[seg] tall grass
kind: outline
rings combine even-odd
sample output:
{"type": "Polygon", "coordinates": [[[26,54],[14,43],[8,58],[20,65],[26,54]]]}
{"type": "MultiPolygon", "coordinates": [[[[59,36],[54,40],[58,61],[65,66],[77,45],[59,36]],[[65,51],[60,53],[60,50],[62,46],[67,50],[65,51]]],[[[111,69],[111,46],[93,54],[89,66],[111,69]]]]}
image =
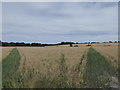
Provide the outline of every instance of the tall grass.
{"type": "Polygon", "coordinates": [[[110,87],[110,84],[107,82],[111,82],[111,78],[116,72],[114,68],[108,60],[104,57],[99,54],[101,53],[96,52],[93,48],[89,48],[89,51],[83,55],[83,56],[78,63],[78,64],[75,65],[71,71],[71,73],[69,73],[69,69],[66,63],[65,55],[64,54],[60,54],[60,58],[57,59],[56,62],[58,61],[57,65],[56,66],[56,73],[48,71],[50,70],[49,68],[53,66],[49,63],[51,62],[45,62],[46,64],[39,70],[42,70],[46,72],[44,73],[40,72],[36,74],[36,72],[33,66],[33,69],[28,69],[23,68],[22,70],[17,70],[19,66],[20,62],[20,55],[17,49],[15,47],[8,56],[4,59],[2,63],[3,71],[3,86],[6,87],[11,88],[9,87],[16,88],[24,88],[28,87],[41,88],[83,88],[83,87],[87,88],[110,87]],[[20,74],[24,72],[22,71],[25,71],[25,74],[23,75],[20,74]],[[45,66],[48,65],[49,65],[49,67],[45,66]],[[68,75],[71,74],[72,74],[72,76],[68,75]]]}
{"type": "Polygon", "coordinates": [[[60,75],[59,73],[60,81],[60,86],[61,88],[65,88],[69,87],[67,73],[68,73],[68,69],[66,63],[64,56],[64,54],[61,54],[60,63],[59,61],[59,65],[60,75]]]}
{"type": "Polygon", "coordinates": [[[64,56],[64,54],[61,54],[59,59],[58,62],[58,72],[55,76],[54,73],[52,73],[45,75],[41,73],[40,73],[38,77],[40,79],[38,80],[37,80],[34,86],[34,87],[39,88],[68,88],[69,87],[67,74],[68,70],[67,65],[66,67],[66,62],[64,56]]]}
{"type": "Polygon", "coordinates": [[[73,69],[71,75],[72,73],[72,78],[71,76],[72,82],[71,81],[72,85],[71,83],[72,88],[80,88],[84,85],[82,85],[83,83],[83,79],[84,71],[86,70],[84,70],[86,63],[86,51],[78,63],[73,69]]]}
{"type": "Polygon", "coordinates": [[[13,75],[14,75],[18,68],[20,63],[20,55],[17,49],[18,48],[16,48],[12,49],[12,50],[8,56],[2,60],[2,75],[3,83],[3,87],[13,87],[13,84],[14,80],[13,82],[14,78],[13,75]]]}
{"type": "Polygon", "coordinates": [[[109,81],[110,83],[111,81],[111,77],[114,76],[115,71],[116,72],[114,68],[112,66],[110,62],[108,62],[108,61],[105,57],[101,56],[101,54],[97,52],[92,48],[89,48],[89,50],[87,54],[87,58],[86,69],[84,76],[84,82],[85,80],[84,87],[98,88],[101,87],[103,88],[110,87],[109,81]]]}

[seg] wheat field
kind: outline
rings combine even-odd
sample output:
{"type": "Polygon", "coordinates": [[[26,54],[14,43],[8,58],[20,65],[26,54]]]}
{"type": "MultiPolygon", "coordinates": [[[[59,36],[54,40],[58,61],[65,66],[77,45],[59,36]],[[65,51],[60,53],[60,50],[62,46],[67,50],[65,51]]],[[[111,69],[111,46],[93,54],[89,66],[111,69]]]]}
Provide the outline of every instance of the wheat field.
{"type": "MultiPolygon", "coordinates": [[[[88,52],[90,47],[92,47],[108,60],[109,62],[113,64],[113,66],[117,67],[118,61],[118,44],[114,44],[92,44],[92,46],[88,47],[87,44],[79,44],[78,47],[70,47],[67,45],[59,46],[55,46],[37,47],[16,47],[20,54],[20,63],[18,67],[18,70],[14,73],[15,77],[15,82],[13,82],[14,86],[14,87],[33,88],[46,88],[44,87],[52,88],[50,87],[56,88],[60,87],[73,88],[77,87],[78,88],[84,87],[82,83],[84,83],[84,75],[86,72],[85,68],[88,67],[85,65],[88,65],[86,60],[87,56],[87,52],[88,52]],[[19,79],[19,82],[17,82],[17,79],[19,79]]],[[[2,59],[9,55],[9,54],[14,47],[2,47],[2,59]]]]}
{"type": "Polygon", "coordinates": [[[9,54],[14,47],[4,47],[0,48],[2,49],[2,59],[5,58],[8,54],[9,56],[9,54]]]}
{"type": "Polygon", "coordinates": [[[110,60],[114,65],[118,67],[118,44],[114,44],[116,43],[112,44],[102,44],[98,46],[97,45],[92,47],[96,48],[94,49],[96,50],[102,55],[106,57],[106,59],[107,57],[109,61],[110,60]]]}
{"type": "MultiPolygon", "coordinates": [[[[65,62],[67,69],[67,75],[70,82],[70,80],[72,75],[71,74],[76,65],[79,63],[83,55],[87,50],[87,47],[81,48],[82,47],[77,48],[71,47],[18,47],[18,49],[22,57],[20,67],[21,68],[25,67],[23,68],[26,70],[25,72],[27,73],[27,70],[33,70],[36,74],[34,75],[50,75],[55,77],[60,73],[59,70],[59,65],[61,57],[61,55],[64,55],[65,62]]],[[[30,82],[34,82],[39,79],[37,78],[36,77],[40,77],[38,76],[34,77],[36,78],[30,80],[32,81],[30,82]]],[[[33,83],[31,83],[31,88],[33,86],[34,88],[33,83]]]]}

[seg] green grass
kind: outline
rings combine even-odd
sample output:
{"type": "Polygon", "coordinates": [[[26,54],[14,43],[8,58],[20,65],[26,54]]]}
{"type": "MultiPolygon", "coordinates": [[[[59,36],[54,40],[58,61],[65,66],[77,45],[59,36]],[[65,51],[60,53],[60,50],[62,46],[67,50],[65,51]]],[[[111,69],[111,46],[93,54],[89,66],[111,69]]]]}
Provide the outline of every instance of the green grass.
{"type": "Polygon", "coordinates": [[[86,67],[85,71],[86,69],[84,76],[84,80],[85,84],[84,82],[84,87],[96,88],[103,87],[101,88],[110,87],[109,83],[107,83],[111,81],[111,77],[115,75],[116,71],[114,67],[113,68],[110,62],[108,62],[108,60],[99,53],[92,48],[89,48],[89,50],[87,54],[87,60],[86,67]]]}
{"type": "Polygon", "coordinates": [[[19,66],[20,62],[20,55],[17,49],[18,48],[16,48],[12,49],[12,50],[8,56],[2,60],[2,75],[3,83],[3,87],[12,87],[14,82],[13,79],[14,77],[13,76],[17,70],[19,66]]]}

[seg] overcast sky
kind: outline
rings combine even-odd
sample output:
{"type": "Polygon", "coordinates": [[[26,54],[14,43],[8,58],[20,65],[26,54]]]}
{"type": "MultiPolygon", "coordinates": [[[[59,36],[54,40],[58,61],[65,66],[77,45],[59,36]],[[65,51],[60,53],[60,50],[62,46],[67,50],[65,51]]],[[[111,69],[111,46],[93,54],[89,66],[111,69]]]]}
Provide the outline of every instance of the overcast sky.
{"type": "Polygon", "coordinates": [[[118,40],[118,5],[116,1],[116,3],[110,2],[104,2],[100,3],[100,2],[95,3],[89,2],[90,3],[84,2],[85,3],[79,2],[44,2],[35,2],[37,3],[31,2],[18,3],[12,2],[8,2],[10,3],[3,3],[2,6],[3,14],[2,12],[3,18],[3,23],[2,21],[3,26],[2,33],[2,40],[5,41],[17,41],[32,42],[51,43],[55,43],[65,41],[81,42],[92,41],[101,41],[118,40]]]}

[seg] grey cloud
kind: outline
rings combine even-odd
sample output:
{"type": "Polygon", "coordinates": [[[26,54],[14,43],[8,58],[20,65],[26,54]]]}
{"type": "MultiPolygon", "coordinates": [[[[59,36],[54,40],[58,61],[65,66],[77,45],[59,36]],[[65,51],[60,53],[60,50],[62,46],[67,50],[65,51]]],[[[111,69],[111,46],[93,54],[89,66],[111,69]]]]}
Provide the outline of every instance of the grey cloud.
{"type": "Polygon", "coordinates": [[[31,3],[27,2],[29,3],[3,3],[3,40],[6,41],[18,41],[22,40],[27,41],[39,41],[48,43],[52,42],[53,43],[63,41],[80,41],[93,40],[93,37],[97,41],[101,40],[102,35],[102,39],[111,40],[116,40],[117,38],[117,31],[118,33],[117,26],[118,26],[117,21],[118,20],[117,15],[117,3],[90,3],[84,2],[86,3],[57,3],[50,3],[35,3],[31,3]],[[81,40],[78,39],[80,38],[81,40]]]}

